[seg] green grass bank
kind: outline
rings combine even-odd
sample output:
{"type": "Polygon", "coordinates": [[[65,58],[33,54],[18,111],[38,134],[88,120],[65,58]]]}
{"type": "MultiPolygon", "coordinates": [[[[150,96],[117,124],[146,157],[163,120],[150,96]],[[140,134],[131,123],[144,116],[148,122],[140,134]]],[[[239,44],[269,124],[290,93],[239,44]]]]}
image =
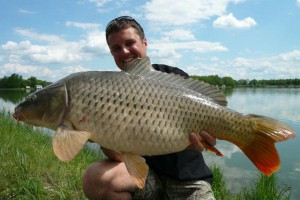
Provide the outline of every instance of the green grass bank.
{"type": "MultiPolygon", "coordinates": [[[[0,181],[0,199],[22,199],[26,200],[39,199],[43,200],[52,199],[68,199],[73,200],[82,199],[86,199],[82,191],[81,178],[83,173],[89,164],[96,160],[103,158],[103,155],[87,148],[82,151],[71,161],[67,163],[58,160],[53,153],[51,143],[51,137],[40,130],[35,130],[31,127],[22,123],[19,123],[12,119],[9,113],[0,110],[0,181]]],[[[217,166],[212,166],[214,177],[213,189],[217,200],[286,200],[290,199],[291,188],[287,186],[283,187],[278,187],[276,174],[268,177],[258,172],[257,180],[246,188],[243,188],[239,194],[233,194],[227,190],[225,181],[222,170],[217,166]]]]}

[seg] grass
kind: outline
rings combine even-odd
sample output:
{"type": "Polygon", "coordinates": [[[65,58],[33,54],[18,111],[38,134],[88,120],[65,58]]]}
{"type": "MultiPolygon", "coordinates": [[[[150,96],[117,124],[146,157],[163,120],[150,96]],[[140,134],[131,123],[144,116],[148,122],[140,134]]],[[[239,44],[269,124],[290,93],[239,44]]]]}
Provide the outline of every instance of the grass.
{"type": "MultiPolygon", "coordinates": [[[[34,130],[29,126],[22,123],[19,123],[12,119],[9,113],[0,110],[0,176],[0,199],[20,199],[24,200],[41,199],[45,200],[50,199],[86,199],[83,193],[81,179],[83,173],[89,164],[96,160],[101,159],[103,155],[86,148],[82,151],[71,161],[67,163],[58,160],[53,153],[51,143],[51,137],[45,134],[40,130],[34,130]]],[[[254,184],[242,189],[240,193],[236,194],[231,193],[226,187],[226,182],[224,178],[222,170],[217,166],[211,166],[214,176],[214,182],[212,186],[216,199],[221,200],[286,200],[290,199],[291,188],[287,187],[281,188],[277,187],[277,180],[276,175],[267,177],[259,173],[257,179],[254,184]]]]}
{"type": "Polygon", "coordinates": [[[223,174],[222,170],[217,166],[211,166],[214,176],[214,181],[212,185],[212,188],[214,192],[215,196],[217,200],[289,200],[291,193],[291,187],[285,186],[282,188],[279,187],[276,175],[276,173],[268,177],[259,171],[255,182],[247,187],[243,187],[239,193],[237,194],[230,193],[226,188],[226,183],[223,174]]]}
{"type": "Polygon", "coordinates": [[[1,137],[0,144],[0,172],[1,176],[0,183],[0,199],[73,199],[85,199],[82,189],[82,185],[81,180],[82,174],[89,164],[103,156],[85,148],[71,161],[67,163],[58,160],[53,153],[51,143],[51,137],[42,133],[40,130],[34,130],[29,126],[22,123],[18,123],[9,116],[8,113],[0,112],[0,133],[1,137]]]}

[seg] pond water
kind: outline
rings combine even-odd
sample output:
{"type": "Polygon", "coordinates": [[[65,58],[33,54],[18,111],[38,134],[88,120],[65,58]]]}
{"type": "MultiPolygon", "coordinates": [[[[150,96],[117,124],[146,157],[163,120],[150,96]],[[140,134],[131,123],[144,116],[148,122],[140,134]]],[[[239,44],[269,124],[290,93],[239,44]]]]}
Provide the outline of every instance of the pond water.
{"type": "MultiPolygon", "coordinates": [[[[298,133],[297,137],[287,141],[286,142],[276,143],[276,147],[279,153],[281,160],[281,168],[278,170],[277,175],[280,187],[286,185],[292,187],[292,200],[297,200],[300,196],[300,157],[299,153],[300,135],[300,108],[299,104],[300,100],[300,88],[237,88],[235,89],[225,90],[225,93],[229,102],[228,107],[234,110],[244,113],[258,114],[274,118],[284,122],[294,129],[298,133]]],[[[209,165],[216,164],[222,168],[230,190],[233,192],[238,192],[242,186],[245,186],[251,184],[257,176],[258,171],[245,155],[234,145],[225,141],[218,141],[217,147],[224,155],[224,157],[218,157],[213,154],[205,152],[204,155],[206,161],[209,165]]],[[[0,109],[5,108],[6,110],[13,111],[15,105],[23,99],[31,91],[10,91],[0,90],[0,109]]]]}
{"type": "MultiPolygon", "coordinates": [[[[232,109],[243,113],[263,115],[274,118],[286,123],[296,131],[298,135],[293,139],[280,143],[276,143],[276,147],[279,153],[281,160],[281,168],[277,171],[277,175],[280,187],[286,185],[292,187],[292,200],[300,199],[300,157],[299,153],[300,135],[300,108],[299,104],[300,100],[300,88],[238,88],[230,90],[226,90],[225,93],[229,102],[228,107],[232,109]]],[[[219,157],[205,152],[205,159],[208,164],[217,164],[222,167],[225,177],[228,181],[230,190],[237,193],[241,187],[253,183],[258,171],[255,167],[241,151],[239,148],[232,144],[225,141],[218,141],[217,147],[224,155],[224,157],[219,157]]]]}

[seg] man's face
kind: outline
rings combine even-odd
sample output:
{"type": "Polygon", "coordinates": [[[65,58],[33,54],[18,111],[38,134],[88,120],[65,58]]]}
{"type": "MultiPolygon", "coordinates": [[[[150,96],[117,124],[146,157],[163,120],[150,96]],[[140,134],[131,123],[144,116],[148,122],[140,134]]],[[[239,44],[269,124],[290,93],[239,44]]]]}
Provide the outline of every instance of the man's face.
{"type": "Polygon", "coordinates": [[[108,37],[108,43],[111,53],[113,56],[116,64],[121,70],[124,68],[125,64],[135,59],[140,58],[144,58],[146,55],[147,45],[147,41],[145,37],[142,41],[136,29],[135,29],[131,27],[126,29],[125,29],[118,31],[120,32],[111,33],[108,37]]]}

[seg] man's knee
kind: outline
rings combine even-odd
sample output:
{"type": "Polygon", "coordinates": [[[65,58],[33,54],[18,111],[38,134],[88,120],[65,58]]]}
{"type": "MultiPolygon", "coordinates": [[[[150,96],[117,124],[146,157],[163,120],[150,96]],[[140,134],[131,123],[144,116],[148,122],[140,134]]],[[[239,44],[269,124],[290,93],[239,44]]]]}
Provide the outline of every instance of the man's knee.
{"type": "Polygon", "coordinates": [[[83,185],[83,190],[86,196],[90,199],[104,199],[107,197],[120,196],[120,199],[131,199],[131,194],[134,189],[134,184],[132,187],[132,182],[131,178],[128,173],[124,164],[125,163],[112,162],[108,160],[103,160],[94,163],[89,166],[83,175],[82,179],[83,185]]]}
{"type": "Polygon", "coordinates": [[[82,179],[83,187],[83,191],[88,198],[90,199],[94,199],[100,196],[107,196],[112,187],[110,187],[110,178],[105,176],[105,172],[109,166],[106,163],[106,161],[97,161],[99,162],[92,163],[87,169],[84,173],[82,179]]]}

